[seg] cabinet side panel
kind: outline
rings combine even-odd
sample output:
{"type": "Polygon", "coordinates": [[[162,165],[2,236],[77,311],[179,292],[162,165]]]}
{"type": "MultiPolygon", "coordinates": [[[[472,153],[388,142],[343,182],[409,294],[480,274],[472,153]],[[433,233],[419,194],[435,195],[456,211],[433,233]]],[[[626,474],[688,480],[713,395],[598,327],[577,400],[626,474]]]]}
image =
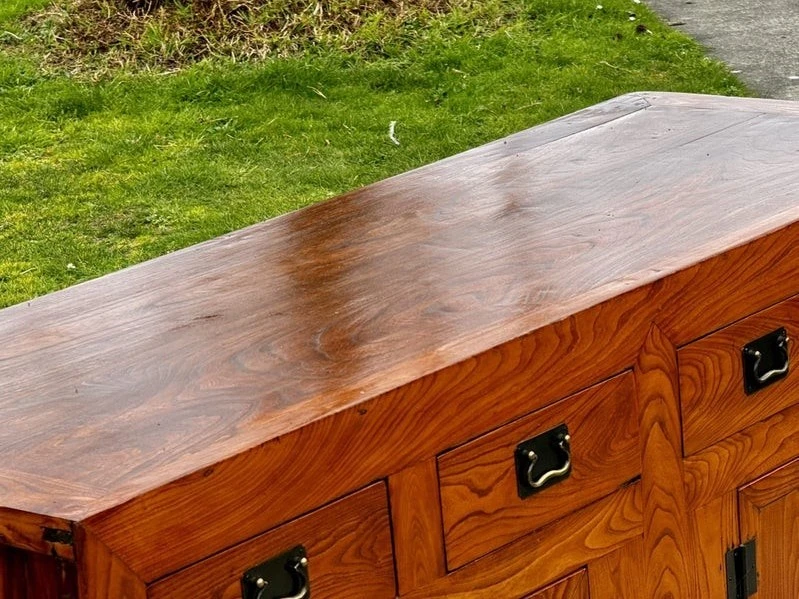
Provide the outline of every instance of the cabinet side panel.
{"type": "Polygon", "coordinates": [[[40,515],[4,507],[0,507],[0,537],[4,546],[12,547],[34,553],[38,553],[48,556],[53,556],[74,562],[74,551],[72,543],[72,523],[63,519],[40,515]],[[43,530],[49,530],[53,535],[43,535],[43,530]]]}
{"type": "Polygon", "coordinates": [[[7,546],[0,546],[0,599],[27,599],[26,580],[26,566],[25,553],[7,546]]]}
{"type": "Polygon", "coordinates": [[[682,450],[677,378],[677,359],[675,347],[657,327],[653,326],[648,335],[635,366],[635,372],[640,406],[641,426],[643,516],[644,520],[644,549],[646,568],[645,597],[691,598],[692,575],[686,495],[683,480],[682,450]]]}
{"type": "Polygon", "coordinates": [[[0,599],[78,599],[75,564],[56,557],[34,553],[0,544],[0,599]]]}

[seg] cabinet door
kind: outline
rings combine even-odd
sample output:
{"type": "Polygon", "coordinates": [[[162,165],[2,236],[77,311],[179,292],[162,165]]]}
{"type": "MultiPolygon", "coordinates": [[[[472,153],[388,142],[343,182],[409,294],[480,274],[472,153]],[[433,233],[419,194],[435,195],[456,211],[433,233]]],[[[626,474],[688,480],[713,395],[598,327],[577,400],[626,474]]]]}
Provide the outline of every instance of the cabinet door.
{"type": "Polygon", "coordinates": [[[525,599],[590,599],[588,582],[588,578],[585,568],[558,582],[551,585],[539,591],[532,595],[525,597],[525,599]]]}
{"type": "Polygon", "coordinates": [[[795,460],[741,489],[739,493],[739,507],[742,541],[756,538],[757,565],[759,577],[757,594],[753,596],[762,599],[796,599],[799,595],[799,460],[795,460]]]}

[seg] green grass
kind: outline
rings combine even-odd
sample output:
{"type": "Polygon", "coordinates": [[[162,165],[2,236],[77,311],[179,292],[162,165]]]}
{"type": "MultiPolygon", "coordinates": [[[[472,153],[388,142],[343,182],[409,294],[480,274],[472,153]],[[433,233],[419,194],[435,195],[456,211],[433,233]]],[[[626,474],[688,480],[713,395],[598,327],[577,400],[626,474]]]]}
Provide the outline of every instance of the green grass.
{"type": "MultiPolygon", "coordinates": [[[[606,0],[603,9],[575,0],[525,0],[515,19],[475,36],[474,22],[459,14],[435,20],[411,36],[371,37],[376,49],[349,53],[331,46],[285,59],[243,64],[220,60],[205,61],[173,74],[117,72],[95,82],[41,69],[35,55],[25,55],[16,44],[0,50],[0,306],[13,304],[227,232],[458,152],[611,97],[634,90],[667,90],[744,95],[746,89],[721,65],[705,58],[696,44],[659,23],[646,9],[627,0],[606,0]],[[388,138],[389,122],[395,121],[399,147],[388,138]],[[642,23],[652,32],[635,33],[642,23]],[[629,21],[628,11],[636,11],[637,21],[629,21]]],[[[26,5],[41,5],[38,0],[2,0],[0,30],[19,27],[12,22],[26,5]]]]}
{"type": "Polygon", "coordinates": [[[13,18],[18,17],[24,13],[32,10],[44,7],[50,3],[50,0],[3,0],[0,4],[0,23],[7,23],[13,18]]]}

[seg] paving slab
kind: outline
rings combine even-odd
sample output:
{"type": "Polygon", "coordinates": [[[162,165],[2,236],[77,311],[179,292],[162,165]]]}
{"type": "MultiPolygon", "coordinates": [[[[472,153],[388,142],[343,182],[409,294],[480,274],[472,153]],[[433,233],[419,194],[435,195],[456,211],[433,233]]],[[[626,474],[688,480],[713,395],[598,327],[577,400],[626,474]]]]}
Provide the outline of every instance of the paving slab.
{"type": "Polygon", "coordinates": [[[647,4],[673,26],[689,35],[706,47],[711,55],[725,62],[755,92],[763,97],[793,100],[799,100],[799,0],[646,0],[647,4]]]}

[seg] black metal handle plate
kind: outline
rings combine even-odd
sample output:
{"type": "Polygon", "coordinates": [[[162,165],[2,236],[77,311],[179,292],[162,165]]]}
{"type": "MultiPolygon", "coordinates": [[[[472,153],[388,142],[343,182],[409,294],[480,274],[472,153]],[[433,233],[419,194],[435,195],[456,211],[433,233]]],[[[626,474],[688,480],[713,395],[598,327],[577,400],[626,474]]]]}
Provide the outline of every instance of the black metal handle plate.
{"type": "Polygon", "coordinates": [[[518,496],[524,499],[545,489],[569,477],[572,469],[570,439],[567,424],[561,424],[553,429],[519,444],[515,452],[515,462],[518,496]]]}
{"type": "Polygon", "coordinates": [[[241,579],[242,599],[311,599],[307,556],[304,546],[297,546],[292,549],[268,560],[248,570],[241,579]]]}
{"type": "Polygon", "coordinates": [[[785,328],[780,328],[745,345],[742,351],[742,357],[745,392],[751,394],[786,377],[789,371],[790,359],[788,348],[789,339],[785,328]]]}

